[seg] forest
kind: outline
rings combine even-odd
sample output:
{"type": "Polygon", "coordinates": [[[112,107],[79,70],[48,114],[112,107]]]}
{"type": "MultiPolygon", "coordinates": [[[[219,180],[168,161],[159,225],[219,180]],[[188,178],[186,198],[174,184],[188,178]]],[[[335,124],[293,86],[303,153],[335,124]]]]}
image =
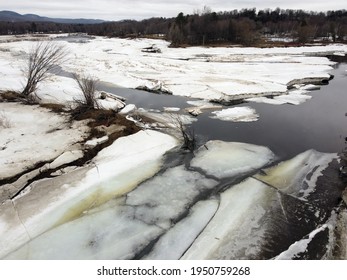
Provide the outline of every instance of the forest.
{"type": "Polygon", "coordinates": [[[4,21],[0,22],[0,35],[14,35],[32,33],[86,33],[90,35],[95,35],[111,37],[159,37],[169,40],[173,46],[200,45],[214,45],[230,43],[248,46],[255,46],[271,38],[286,38],[290,42],[302,44],[313,42],[317,40],[329,42],[344,42],[347,38],[347,10],[342,10],[323,12],[316,12],[300,10],[268,9],[258,11],[254,8],[219,12],[213,12],[209,7],[205,7],[201,10],[196,11],[192,14],[185,14],[181,12],[174,18],[152,18],[139,21],[133,20],[126,20],[93,24],[66,24],[50,22],[14,22],[4,21]]]}

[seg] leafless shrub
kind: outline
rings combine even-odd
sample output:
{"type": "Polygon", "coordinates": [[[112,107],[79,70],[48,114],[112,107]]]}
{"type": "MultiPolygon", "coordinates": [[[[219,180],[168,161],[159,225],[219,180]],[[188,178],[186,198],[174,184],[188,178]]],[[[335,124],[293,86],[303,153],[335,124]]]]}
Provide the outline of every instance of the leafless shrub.
{"type": "Polygon", "coordinates": [[[0,127],[5,128],[9,128],[11,127],[11,123],[10,121],[3,111],[0,111],[0,127]]]}
{"type": "Polygon", "coordinates": [[[196,147],[196,143],[197,141],[195,135],[194,130],[190,129],[187,129],[184,124],[182,119],[179,115],[171,117],[173,118],[175,127],[178,129],[181,135],[183,142],[182,148],[190,151],[194,151],[196,147]]]}
{"type": "Polygon", "coordinates": [[[37,87],[40,82],[45,80],[55,73],[53,72],[56,71],[63,62],[67,54],[67,50],[63,46],[50,42],[39,42],[34,46],[30,52],[27,64],[23,71],[26,76],[26,82],[21,94],[27,97],[36,91],[37,87]]]}
{"type": "Polygon", "coordinates": [[[74,78],[78,85],[82,93],[82,98],[78,99],[77,97],[75,100],[78,108],[89,109],[99,109],[99,106],[96,97],[96,88],[98,81],[97,79],[88,75],[85,75],[79,76],[76,74],[74,74],[74,78]]]}

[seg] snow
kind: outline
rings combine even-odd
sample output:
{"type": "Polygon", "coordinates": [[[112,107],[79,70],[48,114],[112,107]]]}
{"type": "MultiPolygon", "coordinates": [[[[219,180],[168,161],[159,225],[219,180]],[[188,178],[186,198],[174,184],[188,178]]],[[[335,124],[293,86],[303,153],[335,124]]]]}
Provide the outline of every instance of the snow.
{"type": "Polygon", "coordinates": [[[66,164],[70,163],[83,157],[84,155],[83,151],[79,150],[73,150],[65,152],[63,154],[58,157],[52,162],[47,164],[41,168],[40,167],[40,171],[44,171],[46,169],[54,169],[66,164]]]}
{"type": "Polygon", "coordinates": [[[211,112],[216,116],[210,117],[212,118],[221,120],[225,121],[240,122],[250,122],[257,121],[259,117],[259,116],[254,109],[247,106],[242,106],[244,107],[236,107],[232,108],[224,109],[220,111],[215,111],[211,112]]]}
{"type": "MultiPolygon", "coordinates": [[[[148,88],[167,91],[175,95],[179,95],[210,100],[230,100],[276,94],[282,94],[287,92],[287,84],[293,81],[299,81],[306,78],[329,79],[329,72],[333,63],[323,56],[326,54],[347,53],[346,45],[337,45],[283,48],[205,48],[201,47],[181,48],[169,48],[169,43],[161,40],[141,39],[130,40],[126,39],[95,37],[95,39],[82,43],[70,43],[60,40],[59,43],[68,47],[70,53],[69,58],[62,68],[66,71],[78,74],[84,72],[104,82],[115,83],[120,86],[134,88],[141,86],[147,86],[148,88]],[[152,54],[141,52],[144,47],[155,44],[161,49],[161,53],[152,54]]],[[[18,71],[25,61],[25,55],[34,43],[30,41],[18,41],[10,42],[6,40],[0,43],[0,53],[1,60],[0,67],[0,75],[7,78],[2,80],[2,87],[16,89],[20,88],[20,80],[23,80],[23,74],[18,71]]],[[[64,88],[51,87],[53,92],[68,93],[72,87],[72,81],[66,82],[70,78],[64,77],[65,83],[64,88]]],[[[50,94],[41,87],[40,94],[50,94]]]]}
{"type": "Polygon", "coordinates": [[[90,149],[96,147],[96,146],[104,143],[108,141],[109,137],[106,135],[100,138],[94,138],[85,142],[84,146],[86,147],[84,148],[90,149]]]}
{"type": "Polygon", "coordinates": [[[4,113],[12,125],[5,130],[0,130],[0,163],[1,167],[0,174],[0,178],[7,178],[13,176],[33,167],[38,163],[42,162],[51,161],[67,151],[75,150],[78,146],[77,142],[81,141],[89,129],[83,122],[75,123],[70,127],[67,116],[57,114],[36,105],[32,106],[28,106],[17,103],[0,103],[0,111],[4,113]]]}
{"type": "Polygon", "coordinates": [[[200,168],[210,175],[216,176],[218,178],[231,177],[240,174],[251,172],[268,164],[275,158],[274,154],[266,147],[243,143],[233,142],[225,142],[216,140],[207,142],[206,144],[198,149],[197,153],[191,162],[191,166],[195,168],[200,168]]]}

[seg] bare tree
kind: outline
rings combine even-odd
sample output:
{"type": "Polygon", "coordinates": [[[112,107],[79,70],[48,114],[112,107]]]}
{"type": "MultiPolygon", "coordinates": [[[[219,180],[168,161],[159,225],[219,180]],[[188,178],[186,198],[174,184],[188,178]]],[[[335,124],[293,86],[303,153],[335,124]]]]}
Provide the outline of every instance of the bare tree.
{"type": "Polygon", "coordinates": [[[26,76],[26,83],[24,88],[21,94],[27,97],[36,91],[38,83],[48,78],[52,75],[54,71],[58,69],[63,62],[67,54],[66,50],[63,46],[50,42],[40,42],[35,46],[33,47],[29,54],[29,57],[27,65],[23,70],[26,76]]]}
{"type": "Polygon", "coordinates": [[[97,79],[90,76],[85,75],[79,76],[76,74],[74,74],[74,78],[78,85],[81,91],[83,96],[82,99],[75,99],[75,101],[78,105],[78,107],[82,107],[85,109],[97,109],[100,107],[99,106],[96,99],[96,88],[98,80],[97,79]]]}

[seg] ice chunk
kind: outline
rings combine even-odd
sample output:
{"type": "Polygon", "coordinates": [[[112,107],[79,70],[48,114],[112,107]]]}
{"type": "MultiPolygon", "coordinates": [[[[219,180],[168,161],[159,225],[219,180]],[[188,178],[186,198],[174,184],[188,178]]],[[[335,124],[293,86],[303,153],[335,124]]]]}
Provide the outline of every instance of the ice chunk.
{"type": "Polygon", "coordinates": [[[221,178],[229,177],[249,172],[251,172],[268,164],[274,159],[275,155],[266,147],[243,143],[233,142],[225,142],[217,140],[207,142],[204,146],[200,147],[195,157],[191,162],[191,166],[203,169],[208,174],[221,178]]]}
{"type": "Polygon", "coordinates": [[[214,111],[211,113],[216,115],[210,118],[219,119],[224,121],[241,122],[248,122],[257,121],[259,117],[255,110],[247,106],[243,107],[236,107],[232,108],[224,109],[220,111],[214,111]]]}
{"type": "Polygon", "coordinates": [[[211,221],[184,255],[181,259],[236,259],[253,257],[261,251],[262,241],[265,236],[264,222],[262,219],[266,212],[267,204],[268,199],[275,195],[276,191],[268,187],[264,184],[254,179],[250,178],[243,182],[230,188],[221,194],[221,201],[217,212],[211,221]]]}
{"type": "Polygon", "coordinates": [[[191,208],[189,216],[184,219],[178,223],[162,236],[156,244],[153,249],[145,258],[146,259],[156,260],[173,259],[179,259],[194,241],[200,233],[208,223],[213,216],[217,210],[219,204],[218,200],[213,200],[201,201],[196,204],[193,208],[191,208]]]}
{"type": "Polygon", "coordinates": [[[322,171],[327,168],[328,164],[334,159],[337,158],[337,154],[321,153],[313,150],[309,150],[300,154],[290,160],[283,162],[275,166],[265,170],[265,174],[257,174],[255,177],[271,185],[288,194],[296,196],[302,199],[307,199],[308,196],[315,191],[317,180],[322,175],[322,171]]]}
{"type": "Polygon", "coordinates": [[[310,95],[302,94],[301,92],[297,92],[295,91],[285,95],[275,96],[274,99],[281,102],[295,105],[299,105],[312,98],[310,95]]]}
{"type": "MultiPolygon", "coordinates": [[[[163,154],[175,146],[177,142],[175,138],[155,131],[142,131],[130,136],[119,138],[110,146],[102,150],[93,160],[95,165],[84,167],[58,177],[37,181],[32,184],[32,190],[25,195],[17,198],[14,203],[20,222],[3,216],[0,217],[0,222],[9,226],[0,228],[0,248],[4,248],[0,253],[1,258],[6,252],[10,252],[24,244],[8,241],[12,232],[18,232],[24,225],[26,230],[18,240],[23,240],[23,235],[28,234],[33,238],[54,227],[70,221],[80,216],[85,210],[93,208],[106,202],[115,197],[121,196],[132,190],[140,183],[154,175],[161,167],[163,154]],[[3,228],[10,228],[4,233],[3,228]]],[[[3,212],[4,205],[0,205],[0,212],[3,212]]]]}
{"type": "Polygon", "coordinates": [[[133,112],[137,109],[136,105],[132,104],[128,104],[118,113],[126,115],[133,112]]]}
{"type": "Polygon", "coordinates": [[[149,224],[155,224],[165,228],[169,228],[172,222],[185,212],[186,210],[201,193],[212,188],[217,185],[217,182],[211,179],[207,179],[199,173],[185,170],[184,166],[177,166],[179,167],[172,168],[148,181],[142,184],[132,192],[128,194],[126,203],[136,208],[136,218],[144,221],[149,224]]]}
{"type": "Polygon", "coordinates": [[[97,146],[98,145],[102,144],[108,141],[109,139],[110,138],[106,135],[100,138],[94,138],[90,140],[86,141],[85,145],[84,143],[85,148],[90,149],[91,149],[97,146]]]}
{"type": "Polygon", "coordinates": [[[167,112],[176,112],[180,111],[180,108],[176,107],[163,107],[164,111],[167,112]]]}
{"type": "Polygon", "coordinates": [[[90,215],[86,215],[76,220],[64,224],[58,227],[46,232],[24,245],[19,249],[6,256],[6,259],[93,259],[130,259],[153,239],[163,231],[155,226],[148,225],[141,221],[134,219],[134,211],[131,207],[119,206],[114,206],[104,210],[96,211],[90,215]]]}

